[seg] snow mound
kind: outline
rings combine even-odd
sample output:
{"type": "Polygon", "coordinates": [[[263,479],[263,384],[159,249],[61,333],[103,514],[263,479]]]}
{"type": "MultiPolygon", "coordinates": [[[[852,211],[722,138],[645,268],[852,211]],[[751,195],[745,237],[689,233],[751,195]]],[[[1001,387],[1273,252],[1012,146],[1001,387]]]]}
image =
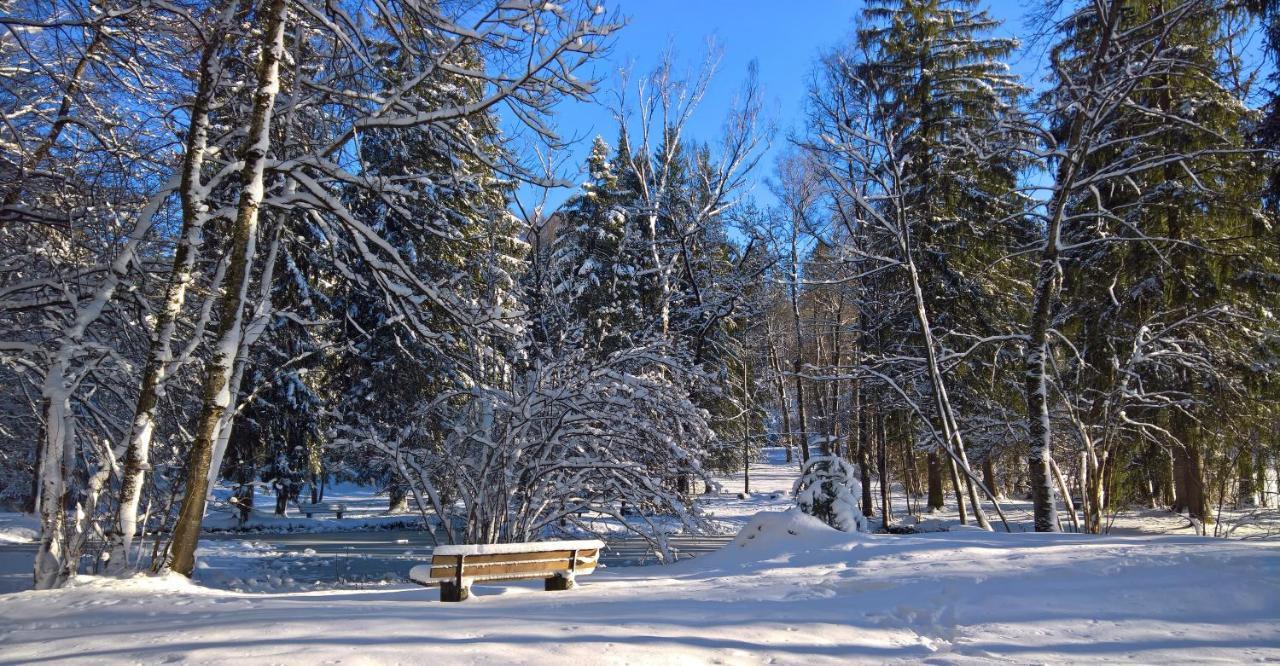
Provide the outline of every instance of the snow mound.
{"type": "Polygon", "coordinates": [[[766,544],[807,542],[816,540],[825,541],[842,541],[845,536],[819,519],[794,508],[779,512],[761,512],[751,519],[732,542],[732,546],[740,548],[756,547],[766,544]]]}
{"type": "Polygon", "coordinates": [[[68,582],[67,589],[77,589],[83,591],[98,591],[140,593],[204,593],[213,591],[193,583],[189,578],[180,574],[170,573],[154,575],[142,573],[131,576],[118,577],[80,575],[68,582]]]}
{"type": "Polygon", "coordinates": [[[204,587],[179,574],[169,572],[164,574],[141,573],[124,577],[98,576],[81,574],[68,581],[64,587],[51,590],[30,590],[7,595],[9,600],[24,598],[43,600],[38,603],[52,607],[67,605],[78,607],[95,605],[95,599],[114,598],[157,598],[183,596],[226,596],[234,593],[204,587]],[[63,596],[66,600],[53,600],[63,596]]]}
{"type": "Polygon", "coordinates": [[[868,538],[865,534],[842,532],[795,508],[783,511],[765,511],[757,513],[728,545],[715,552],[675,566],[692,566],[712,572],[739,569],[765,570],[784,563],[834,557],[845,558],[848,552],[868,538]],[[838,551],[840,555],[820,554],[827,551],[838,551]]]}
{"type": "Polygon", "coordinates": [[[4,512],[0,514],[0,543],[19,544],[31,543],[37,540],[39,526],[37,517],[25,514],[4,512]]]}

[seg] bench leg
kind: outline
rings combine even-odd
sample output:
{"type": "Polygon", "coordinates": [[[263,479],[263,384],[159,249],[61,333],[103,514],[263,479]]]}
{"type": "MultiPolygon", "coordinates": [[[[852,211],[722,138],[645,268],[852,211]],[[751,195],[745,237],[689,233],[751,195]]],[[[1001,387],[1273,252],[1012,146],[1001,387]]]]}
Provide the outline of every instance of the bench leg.
{"type": "Polygon", "coordinates": [[[563,591],[572,589],[576,586],[573,578],[556,575],[545,579],[544,586],[544,591],[563,591]]]}
{"type": "Polygon", "coordinates": [[[440,601],[445,602],[460,602],[465,600],[470,597],[469,586],[460,586],[451,582],[445,582],[440,584],[440,601]]]}

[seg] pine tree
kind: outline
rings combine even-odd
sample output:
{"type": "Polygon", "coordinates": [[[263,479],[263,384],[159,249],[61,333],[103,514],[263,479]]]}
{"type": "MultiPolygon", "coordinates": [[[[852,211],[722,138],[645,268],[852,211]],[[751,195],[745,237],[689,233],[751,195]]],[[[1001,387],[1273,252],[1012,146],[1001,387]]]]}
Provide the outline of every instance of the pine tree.
{"type": "MultiPolygon", "coordinates": [[[[335,300],[339,318],[346,322],[339,337],[350,340],[355,353],[339,357],[330,369],[343,434],[356,433],[355,477],[388,488],[397,487],[403,470],[386,444],[394,440],[406,448],[433,448],[454,424],[424,416],[430,404],[445,392],[509,383],[512,354],[525,326],[518,304],[518,280],[525,267],[520,225],[506,209],[510,188],[481,157],[500,154],[498,120],[491,114],[479,114],[444,127],[388,128],[367,133],[362,142],[362,159],[375,179],[408,180],[412,185],[391,205],[375,190],[352,188],[350,205],[382,239],[394,247],[418,278],[441,289],[453,309],[425,300],[408,303],[391,302],[380,287],[347,278],[335,300]]],[[[415,94],[444,106],[468,104],[481,93],[475,85],[442,73],[421,83],[415,94]]],[[[345,274],[365,275],[368,269],[356,263],[344,267],[345,274]]],[[[473,55],[464,57],[459,66],[476,66],[473,55]]],[[[393,52],[386,57],[393,63],[403,55],[393,52]]]]}
{"type": "Polygon", "coordinates": [[[589,181],[583,185],[582,193],[570,199],[557,214],[560,220],[549,258],[553,297],[566,305],[562,319],[553,326],[561,337],[552,346],[581,345],[603,355],[632,346],[642,339],[645,320],[639,290],[642,256],[637,255],[633,192],[622,188],[618,166],[611,160],[607,145],[597,136],[587,162],[589,181]]]}
{"type": "MultiPolygon", "coordinates": [[[[1100,483],[1136,462],[1154,487],[1170,485],[1174,507],[1203,523],[1210,521],[1206,465],[1215,441],[1246,436],[1254,415],[1234,403],[1248,391],[1259,331],[1241,323],[1265,316],[1270,298],[1255,278],[1275,272],[1274,238],[1258,199],[1265,183],[1257,157],[1244,152],[1254,115],[1218,78],[1226,15],[1207,3],[1186,8],[1175,2],[1133,2],[1125,5],[1122,28],[1161,34],[1177,60],[1133,92],[1133,104],[1118,110],[1110,134],[1134,138],[1093,154],[1080,173],[1085,179],[1125,158],[1165,163],[1098,188],[1094,196],[1080,198],[1071,210],[1072,220],[1063,230],[1068,241],[1082,248],[1069,254],[1064,289],[1075,305],[1067,315],[1081,339],[1082,410],[1102,451],[1088,451],[1090,459],[1098,459],[1086,494],[1087,526],[1100,531],[1101,511],[1109,501],[1100,483]],[[1136,341],[1178,322],[1178,348],[1187,355],[1161,364],[1156,356],[1134,368],[1126,365],[1136,341]],[[1143,432],[1168,434],[1164,444],[1172,458],[1173,478],[1164,478],[1168,459],[1148,446],[1143,432]],[[1102,422],[1127,407],[1130,418],[1160,426],[1152,429],[1102,422]],[[1139,394],[1127,372],[1138,372],[1144,392],[1139,394]]],[[[1065,61],[1083,68],[1090,42],[1097,34],[1096,16],[1084,11],[1071,24],[1062,48],[1075,55],[1065,61]]]]}
{"type": "MultiPolygon", "coordinates": [[[[864,10],[856,44],[827,58],[824,89],[814,98],[818,112],[812,151],[823,158],[828,178],[841,180],[834,213],[849,226],[848,249],[866,275],[859,310],[863,336],[859,343],[872,358],[927,358],[928,379],[920,383],[895,369],[900,384],[928,391],[929,397],[914,402],[933,405],[933,417],[962,472],[977,519],[984,524],[961,433],[980,410],[1001,409],[989,390],[965,390],[982,385],[966,379],[984,371],[976,355],[965,355],[943,367],[938,361],[952,345],[970,347],[975,340],[998,340],[1012,336],[1009,323],[991,316],[993,303],[1006,312],[1013,311],[1020,287],[1010,264],[995,262],[1030,235],[1028,226],[1014,213],[1022,202],[1013,194],[1022,165],[1013,150],[1023,138],[1010,129],[1022,88],[1005,63],[1017,42],[989,35],[999,24],[969,0],[876,0],[864,10]],[[833,136],[858,153],[854,160],[822,146],[833,136]],[[871,271],[869,265],[888,259],[899,271],[871,271]]],[[[890,394],[878,413],[907,407],[890,394]]]]}

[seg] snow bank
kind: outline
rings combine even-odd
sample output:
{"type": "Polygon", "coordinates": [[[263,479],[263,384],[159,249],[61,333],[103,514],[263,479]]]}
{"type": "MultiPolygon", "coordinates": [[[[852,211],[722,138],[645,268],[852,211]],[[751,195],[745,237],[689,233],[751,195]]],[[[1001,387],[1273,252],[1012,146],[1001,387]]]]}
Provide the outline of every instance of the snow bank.
{"type": "Polygon", "coordinates": [[[441,556],[504,554],[532,552],[542,552],[562,550],[575,550],[600,549],[604,547],[604,542],[599,540],[563,540],[559,541],[544,541],[528,543],[485,544],[467,545],[447,545],[436,547],[433,552],[441,556]]]}
{"type": "Polygon", "coordinates": [[[719,573],[769,570],[781,564],[805,559],[815,553],[830,549],[845,555],[864,540],[864,534],[843,532],[829,526],[822,521],[795,508],[782,511],[765,511],[759,513],[747,523],[733,540],[719,551],[674,566],[682,569],[719,573]]]}
{"type": "Polygon", "coordinates": [[[0,544],[19,544],[32,543],[38,538],[39,530],[39,520],[34,516],[22,513],[0,512],[0,544]]]}
{"type": "Polygon", "coordinates": [[[762,551],[774,552],[800,547],[807,548],[850,541],[851,534],[839,531],[818,519],[795,508],[779,512],[760,512],[741,530],[732,543],[733,548],[748,548],[754,556],[763,555],[762,551]]]}
{"type": "Polygon", "coordinates": [[[129,577],[121,578],[87,575],[80,575],[70,581],[65,589],[72,590],[87,594],[121,594],[128,595],[151,594],[192,594],[204,596],[218,596],[230,594],[229,592],[207,588],[196,584],[186,577],[176,573],[156,574],[139,573],[129,577]]]}

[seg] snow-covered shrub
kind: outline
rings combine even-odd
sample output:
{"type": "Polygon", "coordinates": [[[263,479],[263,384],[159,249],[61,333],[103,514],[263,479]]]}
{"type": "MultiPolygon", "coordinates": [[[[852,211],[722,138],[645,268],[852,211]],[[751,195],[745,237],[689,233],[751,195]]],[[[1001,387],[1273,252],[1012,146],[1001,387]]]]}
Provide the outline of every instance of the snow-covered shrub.
{"type": "Polygon", "coordinates": [[[692,531],[707,529],[706,519],[679,489],[680,479],[715,484],[701,464],[716,441],[704,412],[686,390],[699,377],[665,347],[654,345],[616,351],[601,359],[581,349],[566,350],[563,355],[547,358],[518,376],[509,389],[479,386],[442,394],[430,403],[419,405],[399,430],[376,438],[342,425],[339,431],[351,438],[335,440],[342,446],[374,445],[396,463],[421,510],[440,519],[441,537],[450,544],[481,544],[534,541],[566,528],[591,533],[596,524],[580,519],[583,512],[613,517],[664,551],[662,528],[649,513],[676,521],[692,531]],[[644,509],[629,522],[622,514],[623,506],[644,509]],[[449,430],[431,432],[440,424],[449,424],[449,430]]]}
{"type": "Polygon", "coordinates": [[[862,487],[855,467],[841,458],[832,456],[813,456],[805,463],[793,489],[800,510],[823,521],[836,529],[848,532],[867,530],[866,520],[859,507],[857,498],[861,495],[862,487]]]}

